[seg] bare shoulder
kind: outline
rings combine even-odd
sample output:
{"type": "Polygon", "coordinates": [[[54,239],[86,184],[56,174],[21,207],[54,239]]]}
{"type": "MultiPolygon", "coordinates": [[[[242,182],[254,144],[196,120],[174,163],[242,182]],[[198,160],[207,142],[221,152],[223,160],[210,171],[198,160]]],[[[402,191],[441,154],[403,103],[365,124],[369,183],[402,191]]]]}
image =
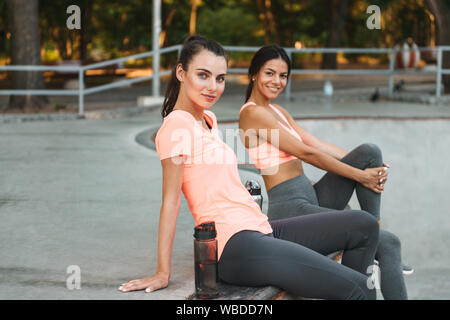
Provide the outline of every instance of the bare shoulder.
{"type": "Polygon", "coordinates": [[[277,104],[271,104],[280,110],[287,118],[292,118],[292,117],[286,109],[281,106],[277,104]]]}
{"type": "Polygon", "coordinates": [[[271,114],[264,107],[259,105],[254,104],[248,106],[244,108],[240,114],[239,120],[243,122],[249,123],[247,122],[254,123],[255,121],[259,121],[262,118],[266,117],[271,114]]]}
{"type": "Polygon", "coordinates": [[[239,127],[244,130],[251,129],[258,129],[265,128],[263,129],[277,128],[277,120],[273,113],[266,107],[258,105],[252,105],[245,108],[242,112],[239,121],[239,127]]]}

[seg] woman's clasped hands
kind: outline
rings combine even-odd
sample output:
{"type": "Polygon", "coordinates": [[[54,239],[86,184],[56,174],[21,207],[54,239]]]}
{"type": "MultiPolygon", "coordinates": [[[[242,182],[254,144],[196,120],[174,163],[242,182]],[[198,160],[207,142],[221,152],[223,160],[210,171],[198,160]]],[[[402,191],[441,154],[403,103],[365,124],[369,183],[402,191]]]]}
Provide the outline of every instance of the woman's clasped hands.
{"type": "Polygon", "coordinates": [[[358,181],[360,183],[367,188],[377,193],[382,193],[384,190],[384,184],[386,183],[388,174],[388,169],[390,166],[383,161],[383,167],[371,168],[366,168],[361,175],[358,181]]]}

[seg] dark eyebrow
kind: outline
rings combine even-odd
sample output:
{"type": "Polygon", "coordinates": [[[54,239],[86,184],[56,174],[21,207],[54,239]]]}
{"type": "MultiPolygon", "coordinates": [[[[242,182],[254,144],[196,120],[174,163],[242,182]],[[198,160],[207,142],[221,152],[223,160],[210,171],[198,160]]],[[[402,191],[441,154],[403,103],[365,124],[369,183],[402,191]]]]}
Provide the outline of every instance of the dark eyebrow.
{"type": "MultiPolygon", "coordinates": [[[[276,71],[270,68],[266,68],[267,71],[267,69],[274,73],[276,73],[276,71]]],[[[286,74],[289,72],[281,72],[281,74],[286,74]]]]}
{"type": "Polygon", "coordinates": [[[204,71],[205,72],[211,75],[212,75],[211,71],[210,71],[206,69],[200,68],[195,69],[197,70],[204,71]]]}
{"type": "MultiPolygon", "coordinates": [[[[210,75],[212,75],[212,72],[206,69],[200,68],[195,69],[198,70],[203,71],[209,74],[210,75]]],[[[217,75],[219,76],[224,76],[228,74],[224,73],[222,74],[217,75]]]]}

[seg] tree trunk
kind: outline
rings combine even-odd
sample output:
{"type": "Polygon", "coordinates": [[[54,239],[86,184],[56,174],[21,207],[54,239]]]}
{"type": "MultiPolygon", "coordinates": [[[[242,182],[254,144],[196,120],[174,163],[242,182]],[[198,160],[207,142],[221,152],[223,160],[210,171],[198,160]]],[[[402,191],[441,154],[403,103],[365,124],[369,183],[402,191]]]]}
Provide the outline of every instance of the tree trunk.
{"type": "Polygon", "coordinates": [[[199,1],[197,0],[191,0],[191,9],[190,18],[189,31],[190,35],[192,35],[196,33],[197,12],[198,9],[199,1]]]}
{"type": "Polygon", "coordinates": [[[273,13],[272,12],[272,7],[271,0],[265,0],[265,11],[266,19],[270,29],[272,35],[275,35],[276,31],[276,24],[273,13]]]}
{"type": "Polygon", "coordinates": [[[164,47],[167,46],[168,41],[166,40],[168,39],[167,34],[170,27],[172,23],[176,13],[178,7],[178,3],[176,3],[171,9],[165,21],[163,30],[161,32],[159,41],[160,45],[160,47],[164,47]]]}
{"type": "Polygon", "coordinates": [[[276,29],[274,18],[272,13],[271,4],[271,0],[257,0],[256,2],[257,8],[259,13],[258,16],[262,24],[264,31],[264,43],[267,45],[271,43],[274,35],[275,35],[276,29]]]}
{"type": "MultiPolygon", "coordinates": [[[[326,44],[326,48],[335,48],[341,46],[342,35],[345,25],[348,10],[349,0],[327,0],[328,6],[328,15],[330,19],[329,30],[328,36],[326,44]]],[[[321,69],[337,69],[337,57],[336,53],[328,53],[323,55],[321,69]]]]}
{"type": "Polygon", "coordinates": [[[82,65],[84,65],[88,58],[88,54],[87,47],[90,42],[91,36],[90,32],[91,20],[93,8],[93,1],[89,0],[85,0],[82,2],[81,15],[82,16],[81,23],[80,43],[79,52],[80,50],[79,57],[82,65]]]}
{"type": "Polygon", "coordinates": [[[295,19],[294,6],[294,2],[293,0],[289,0],[288,3],[288,9],[289,7],[287,14],[288,25],[286,28],[284,35],[284,46],[290,47],[294,46],[294,35],[295,19]]]}
{"type": "MultiPolygon", "coordinates": [[[[11,37],[11,65],[41,65],[39,23],[39,0],[7,0],[11,37]]],[[[13,89],[22,89],[26,90],[35,89],[44,89],[45,86],[42,72],[17,71],[12,73],[12,85],[13,89]]],[[[9,105],[6,109],[18,108],[19,109],[31,109],[36,110],[48,103],[48,98],[44,96],[26,95],[28,96],[15,96],[10,96],[9,105]]]]}
{"type": "MultiPolygon", "coordinates": [[[[443,0],[426,0],[426,4],[429,9],[434,16],[436,35],[436,45],[441,46],[450,45],[450,9],[443,0]]],[[[450,51],[444,51],[443,54],[443,63],[442,65],[444,69],[450,69],[450,51]]],[[[443,75],[443,82],[446,94],[450,93],[450,75],[443,75]]]]}

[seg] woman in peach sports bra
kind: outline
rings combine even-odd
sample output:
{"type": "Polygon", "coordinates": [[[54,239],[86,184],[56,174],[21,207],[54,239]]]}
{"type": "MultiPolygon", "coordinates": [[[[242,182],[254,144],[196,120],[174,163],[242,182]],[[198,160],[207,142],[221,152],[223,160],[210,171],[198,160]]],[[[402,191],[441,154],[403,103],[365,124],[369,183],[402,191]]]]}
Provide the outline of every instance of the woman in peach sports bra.
{"type": "Polygon", "coordinates": [[[177,218],[183,192],[196,225],[209,221],[215,221],[218,245],[218,275],[221,280],[235,285],[252,286],[274,285],[298,296],[323,299],[376,299],[376,292],[367,285],[369,278],[366,270],[373,261],[379,234],[377,221],[370,215],[357,212],[348,212],[338,215],[330,213],[296,217],[269,222],[240,180],[236,156],[231,148],[219,138],[216,116],[210,109],[220,97],[224,91],[227,68],[227,55],[221,46],[215,42],[198,36],[193,36],[186,40],[166,91],[162,112],[163,123],[157,134],[155,142],[158,155],[161,161],[163,181],[158,240],[158,260],[155,275],[124,283],[118,289],[123,292],[137,290],[154,291],[168,286],[171,273],[171,256],[177,218]],[[324,255],[344,249],[342,264],[338,264],[324,255]]]}
{"type": "MultiPolygon", "coordinates": [[[[268,215],[270,221],[301,216],[307,217],[327,212],[338,215],[348,212],[355,212],[364,215],[371,215],[380,222],[380,200],[387,178],[389,165],[383,162],[380,149],[374,144],[363,144],[349,152],[317,138],[300,126],[284,108],[270,102],[282,92],[287,83],[291,66],[290,59],[284,50],[277,45],[262,47],[254,56],[249,67],[249,84],[246,94],[246,102],[240,110],[239,125],[242,133],[241,137],[250,157],[263,176],[269,200],[268,215]],[[328,172],[314,185],[304,174],[302,163],[303,161],[328,172]],[[348,203],[355,190],[361,210],[342,211],[348,203]]],[[[402,272],[400,241],[395,235],[381,228],[379,236],[379,243],[376,255],[381,271],[381,291],[385,299],[408,299],[402,272]]]]}

